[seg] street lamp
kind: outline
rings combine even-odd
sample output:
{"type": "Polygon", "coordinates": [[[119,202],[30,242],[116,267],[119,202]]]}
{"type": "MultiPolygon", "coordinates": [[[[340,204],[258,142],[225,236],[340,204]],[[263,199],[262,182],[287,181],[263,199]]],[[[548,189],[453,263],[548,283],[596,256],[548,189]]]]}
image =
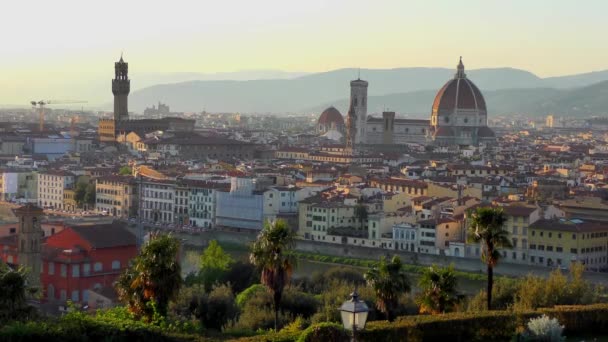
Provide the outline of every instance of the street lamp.
{"type": "Polygon", "coordinates": [[[344,328],[348,330],[352,330],[353,334],[353,341],[356,341],[356,331],[364,329],[368,315],[369,309],[365,302],[358,299],[358,294],[355,288],[354,293],[350,293],[351,299],[343,303],[339,309],[341,313],[341,317],[343,324],[344,328]]]}

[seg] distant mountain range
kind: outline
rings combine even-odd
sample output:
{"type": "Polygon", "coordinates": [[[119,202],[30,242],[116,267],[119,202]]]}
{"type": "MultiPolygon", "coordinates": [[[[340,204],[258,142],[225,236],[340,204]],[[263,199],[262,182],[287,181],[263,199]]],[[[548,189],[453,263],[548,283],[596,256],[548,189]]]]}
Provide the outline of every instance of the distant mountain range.
{"type": "MultiPolygon", "coordinates": [[[[333,71],[290,77],[283,75],[282,79],[233,80],[192,80],[176,83],[154,85],[132,92],[129,101],[131,110],[138,112],[159,101],[169,104],[173,111],[200,111],[204,109],[213,112],[301,113],[318,112],[330,105],[335,105],[343,114],[346,110],[349,93],[349,81],[357,77],[358,69],[341,69],[333,71]]],[[[549,113],[575,115],[604,114],[608,112],[608,70],[568,76],[541,78],[527,71],[510,68],[466,70],[467,74],[483,92],[491,115],[518,113],[545,115],[549,113]]],[[[379,113],[385,108],[413,116],[423,116],[429,114],[433,98],[440,87],[453,76],[454,70],[445,68],[399,68],[395,69],[361,69],[361,78],[369,81],[369,113],[379,113]]]]}
{"type": "MultiPolygon", "coordinates": [[[[595,115],[608,116],[608,80],[588,86],[569,89],[541,88],[523,88],[492,90],[483,92],[490,115],[527,114],[534,116],[543,116],[550,113],[560,115],[581,117],[595,115]]],[[[377,96],[369,96],[368,101],[368,113],[379,115],[383,110],[389,110],[412,117],[425,118],[430,115],[433,101],[436,94],[435,90],[418,91],[377,96]]],[[[329,106],[334,105],[343,115],[347,112],[349,101],[347,97],[337,101],[333,101],[305,109],[304,112],[320,112],[329,106]]]]}

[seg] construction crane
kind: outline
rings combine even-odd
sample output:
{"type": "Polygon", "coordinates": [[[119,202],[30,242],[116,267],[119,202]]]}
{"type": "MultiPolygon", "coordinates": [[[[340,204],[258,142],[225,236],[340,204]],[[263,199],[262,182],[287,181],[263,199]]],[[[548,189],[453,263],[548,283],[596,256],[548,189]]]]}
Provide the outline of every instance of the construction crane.
{"type": "Polygon", "coordinates": [[[70,101],[52,100],[42,100],[38,101],[31,101],[30,103],[35,110],[38,105],[39,115],[39,130],[40,132],[44,131],[45,113],[44,109],[46,105],[65,104],[69,104],[88,103],[88,101],[74,100],[70,101]]]}

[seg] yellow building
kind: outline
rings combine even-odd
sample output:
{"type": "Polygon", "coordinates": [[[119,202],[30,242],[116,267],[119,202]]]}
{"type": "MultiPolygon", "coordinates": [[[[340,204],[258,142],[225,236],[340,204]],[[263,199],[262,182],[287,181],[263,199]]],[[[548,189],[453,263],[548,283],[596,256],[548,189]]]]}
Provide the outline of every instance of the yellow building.
{"type": "Polygon", "coordinates": [[[575,219],[557,219],[551,220],[541,219],[530,225],[528,232],[530,263],[540,265],[569,267],[571,262],[580,262],[585,265],[586,269],[595,271],[608,269],[608,223],[604,222],[575,219]]]}
{"type": "Polygon", "coordinates": [[[529,261],[529,253],[528,249],[529,245],[529,226],[540,219],[540,209],[534,206],[513,205],[509,206],[503,207],[503,212],[506,219],[503,229],[507,230],[513,247],[512,249],[503,249],[502,252],[504,261],[512,263],[522,263],[527,264],[529,261]]]}
{"type": "Polygon", "coordinates": [[[129,176],[107,176],[96,179],[96,202],[95,209],[99,212],[104,212],[112,216],[127,218],[136,216],[138,202],[137,185],[133,177],[129,176]]]}
{"type": "Polygon", "coordinates": [[[75,211],[78,207],[77,203],[75,199],[75,189],[65,189],[64,192],[64,201],[63,206],[66,210],[71,211],[75,211]]]}
{"type": "Polygon", "coordinates": [[[320,196],[314,196],[307,199],[300,201],[298,206],[299,216],[299,235],[307,239],[326,241],[326,236],[334,229],[346,228],[361,229],[363,233],[360,235],[367,237],[366,222],[362,224],[355,219],[354,214],[354,206],[345,204],[338,200],[328,200],[324,199],[320,196]]]}

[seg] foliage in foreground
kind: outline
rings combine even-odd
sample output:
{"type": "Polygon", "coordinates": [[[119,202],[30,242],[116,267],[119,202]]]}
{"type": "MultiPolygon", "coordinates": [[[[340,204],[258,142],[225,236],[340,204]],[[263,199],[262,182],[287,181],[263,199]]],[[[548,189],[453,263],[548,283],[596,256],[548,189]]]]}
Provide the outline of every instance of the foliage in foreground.
{"type": "Polygon", "coordinates": [[[417,297],[417,302],[420,306],[420,313],[430,313],[435,314],[453,311],[462,298],[457,291],[457,279],[454,273],[454,269],[453,265],[446,267],[439,267],[433,264],[423,274],[419,280],[419,286],[423,292],[417,297]]]}
{"type": "Polygon", "coordinates": [[[278,329],[279,314],[283,291],[289,282],[295,265],[295,260],[287,252],[295,247],[295,235],[292,229],[287,225],[286,221],[280,219],[273,222],[266,222],[263,228],[256,239],[251,246],[250,262],[261,270],[261,283],[272,293],[273,299],[273,308],[275,316],[275,320],[274,329],[278,329]]]}
{"type": "Polygon", "coordinates": [[[150,237],[150,241],[143,247],[140,253],[126,270],[120,275],[115,286],[120,301],[129,307],[130,311],[148,321],[153,320],[155,313],[166,317],[169,301],[176,297],[182,284],[181,269],[179,262],[179,241],[174,237],[170,235],[159,234],[150,237]]]}
{"type": "Polygon", "coordinates": [[[556,318],[550,319],[547,315],[543,314],[542,316],[535,318],[530,319],[527,325],[527,329],[524,335],[525,340],[532,341],[540,341],[557,342],[564,341],[565,337],[561,336],[564,329],[564,326],[559,324],[559,322],[556,318]]]}
{"type": "Polygon", "coordinates": [[[406,293],[410,291],[410,283],[406,274],[403,270],[401,261],[398,256],[394,256],[389,262],[385,258],[381,258],[379,263],[374,267],[369,270],[363,275],[367,282],[373,289],[376,297],[376,305],[379,310],[384,313],[390,322],[394,318],[393,313],[398,304],[399,297],[402,293],[406,293]]]}

